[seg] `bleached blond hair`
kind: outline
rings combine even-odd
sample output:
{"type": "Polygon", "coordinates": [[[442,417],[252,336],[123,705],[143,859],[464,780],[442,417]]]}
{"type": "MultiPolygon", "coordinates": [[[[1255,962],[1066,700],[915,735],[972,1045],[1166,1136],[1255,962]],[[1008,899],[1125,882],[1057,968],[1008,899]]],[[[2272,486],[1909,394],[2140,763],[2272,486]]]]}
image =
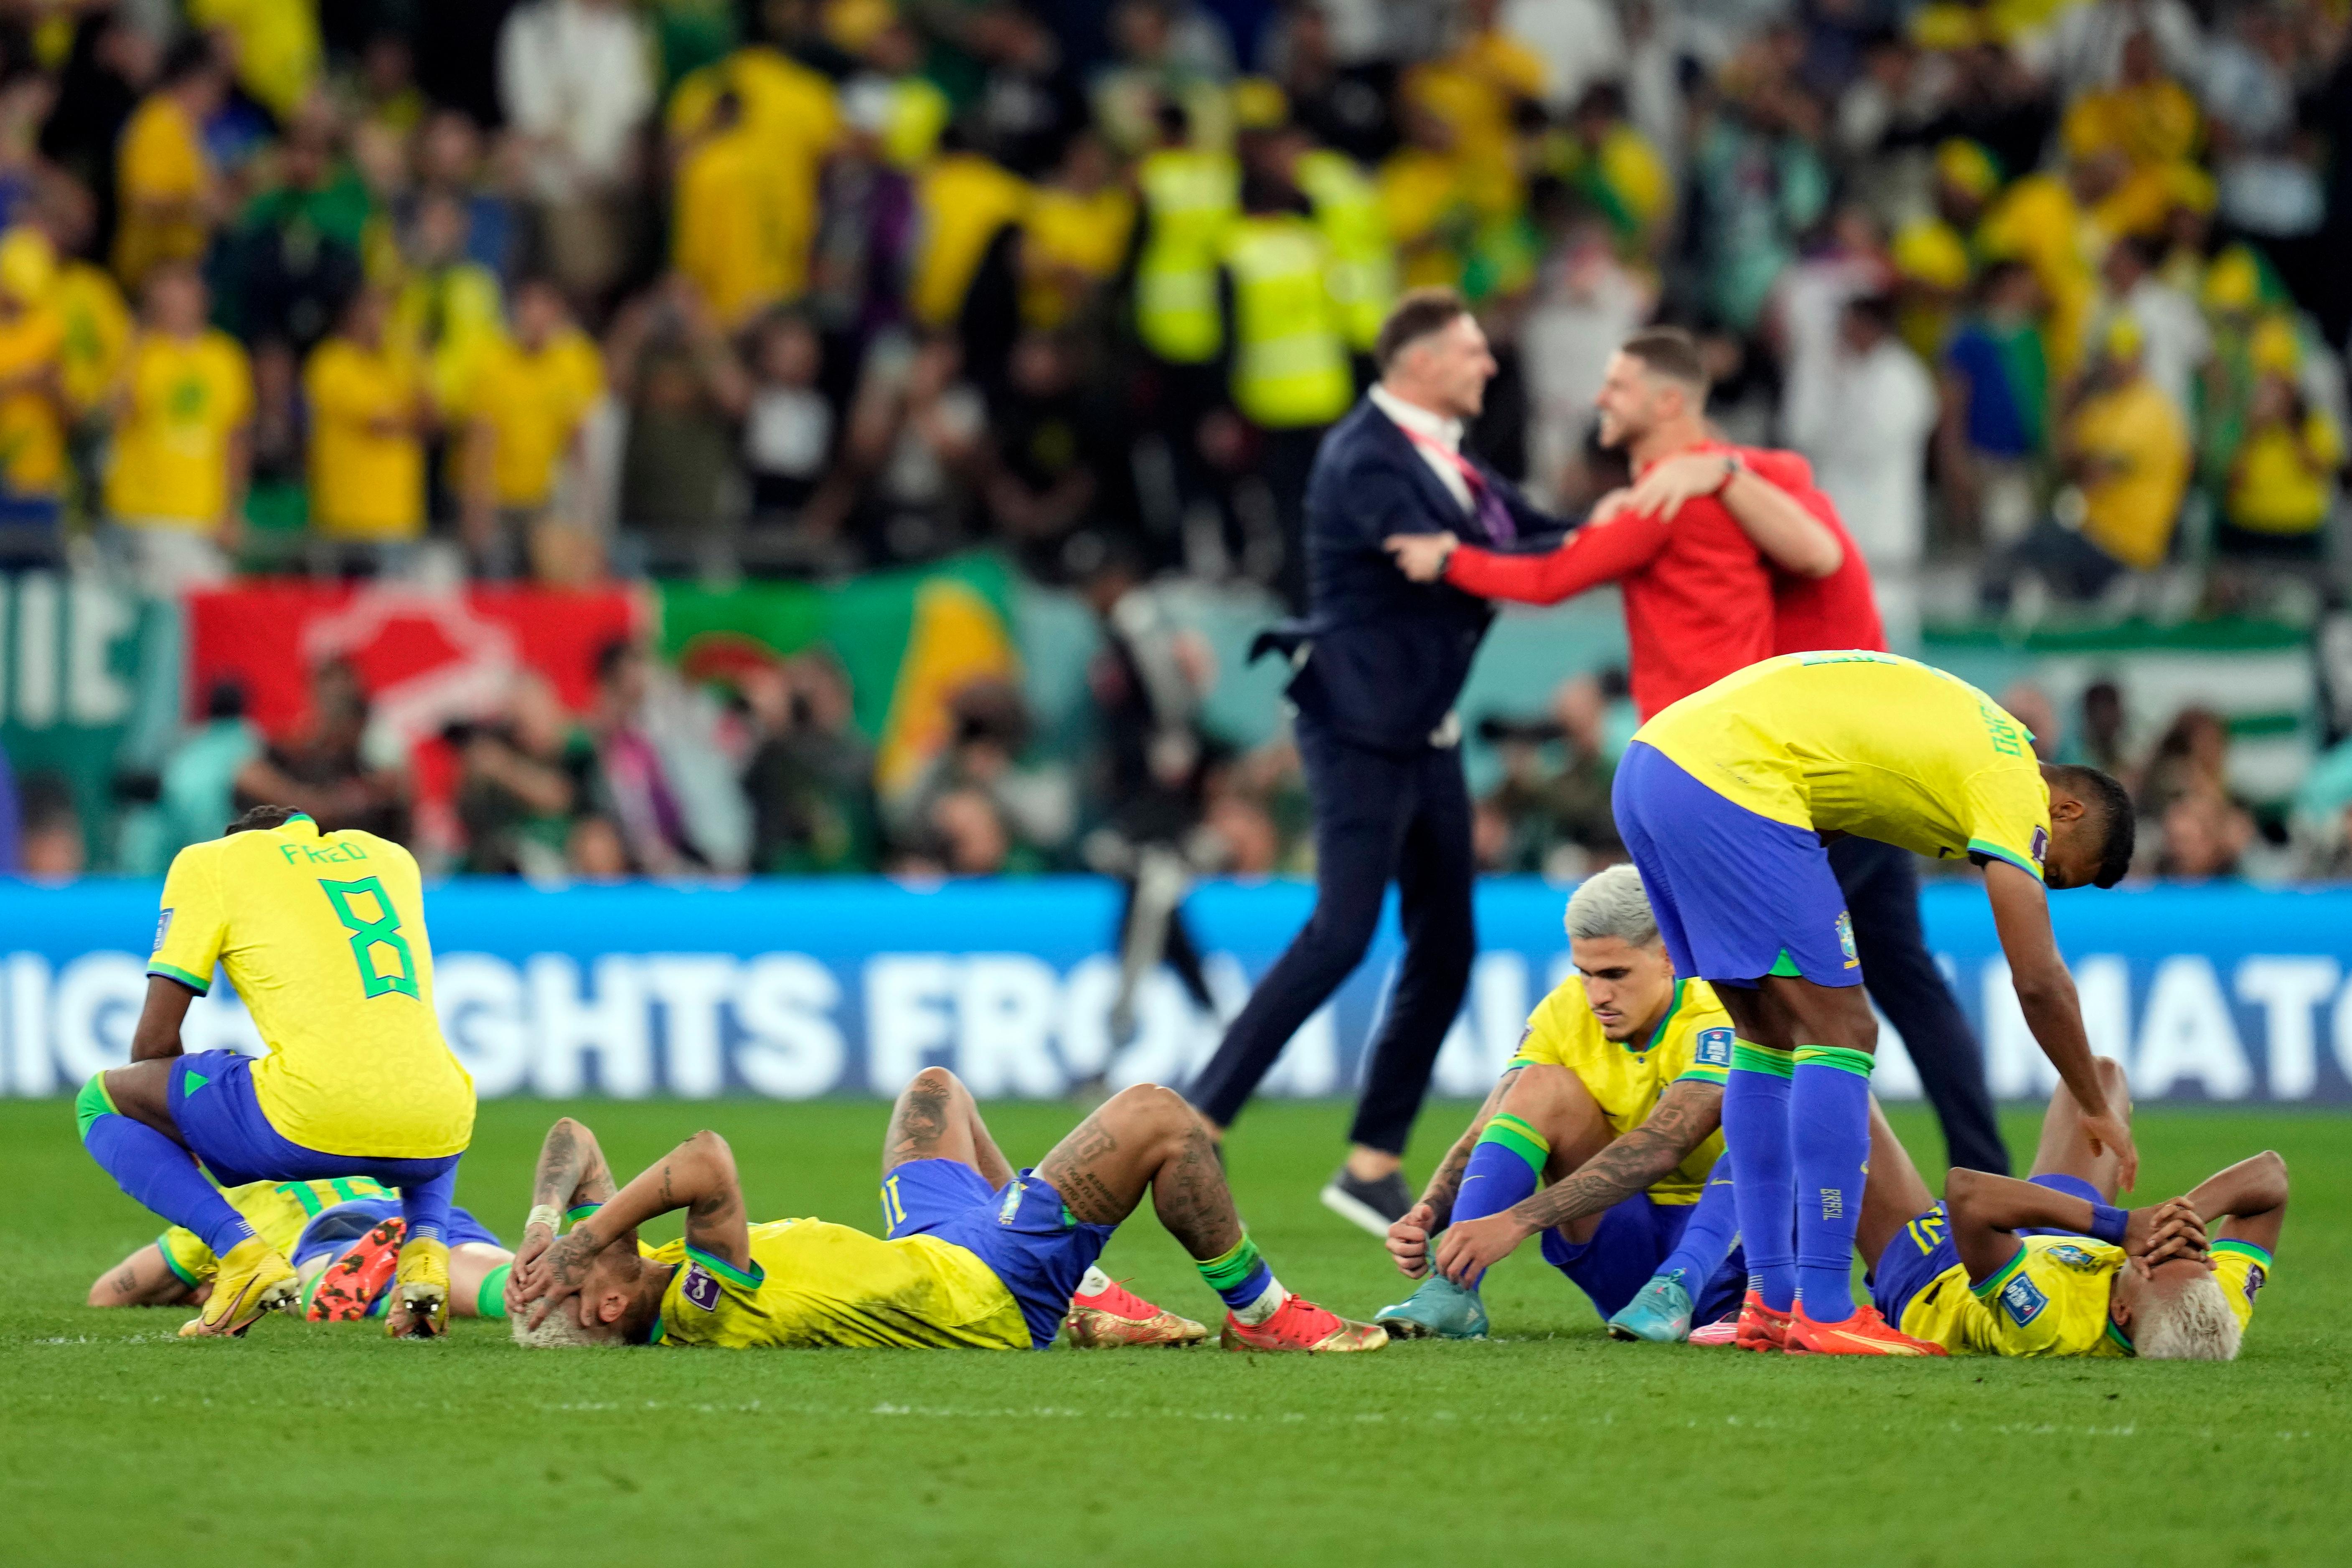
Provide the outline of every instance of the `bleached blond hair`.
{"type": "Polygon", "coordinates": [[[608,1348],[622,1342],[617,1336],[601,1337],[582,1327],[573,1311],[560,1303],[549,1311],[536,1328],[528,1326],[528,1310],[510,1317],[511,1334],[517,1345],[529,1349],[608,1348]]]}
{"type": "Polygon", "coordinates": [[[1655,918],[1636,868],[1632,864],[1620,864],[1602,870],[1582,881],[1568,902],[1564,923],[1570,939],[1619,938],[1638,948],[1656,944],[1660,939],[1655,918]]]}
{"type": "Polygon", "coordinates": [[[2242,1328],[2218,1280],[2209,1273],[2197,1276],[2169,1292],[2143,1291],[2135,1305],[2131,1327],[2135,1352],[2140,1360],[2233,1361],[2241,1349],[2242,1328]]]}

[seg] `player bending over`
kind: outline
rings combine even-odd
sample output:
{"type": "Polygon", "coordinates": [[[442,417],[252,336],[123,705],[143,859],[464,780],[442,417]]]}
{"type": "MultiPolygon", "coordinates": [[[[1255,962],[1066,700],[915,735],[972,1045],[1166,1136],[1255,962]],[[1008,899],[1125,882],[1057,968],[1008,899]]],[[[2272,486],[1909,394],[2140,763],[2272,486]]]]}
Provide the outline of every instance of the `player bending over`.
{"type": "Polygon", "coordinates": [[[131,1065],[93,1077],[75,1102],[81,1138],[91,1155],[135,1201],[197,1237],[220,1260],[212,1292],[183,1334],[240,1335],[263,1313],[293,1303],[300,1289],[295,1268],[205,1177],[197,1160],[225,1186],[366,1177],[400,1191],[405,1230],[387,1330],[396,1336],[437,1334],[446,1323],[450,1281],[447,1233],[457,1159],[469,1142],[476,1106],[472,1083],[444,1041],[433,1009],[432,963],[416,863],[404,847],[356,829],[322,834],[309,816],[266,805],[244,813],[221,838],[183,848],[170,868],[131,1065]],[[257,1059],[223,1049],[184,1055],[179,1031],[190,1002],[208,990],[216,963],[224,966],[270,1051],[257,1059]]]}
{"type": "Polygon", "coordinates": [[[814,1218],[748,1223],[731,1151],[716,1132],[698,1132],[616,1193],[588,1130],[567,1119],[555,1124],[541,1152],[532,1208],[509,1290],[517,1340],[526,1346],[670,1343],[732,1348],[843,1346],[1020,1349],[1049,1346],[1077,1288],[1117,1226],[1150,1192],[1156,1214],[1228,1307],[1221,1342],[1227,1350],[1347,1352],[1379,1350],[1388,1340],[1381,1328],[1348,1321],[1284,1289],[1242,1228],[1211,1142],[1181,1097],[1162,1087],[1130,1087],[1102,1105],[1032,1170],[1012,1171],[988,1133],[970,1093],[945,1068],[920,1071],[897,1100],[886,1135],[881,1194],[888,1239],[814,1218]],[[686,1210],[684,1238],[641,1254],[635,1228],[656,1215],[686,1210]],[[578,1222],[559,1239],[554,1226],[567,1209],[578,1222]]]}
{"type": "Polygon", "coordinates": [[[1824,845],[1848,834],[1982,866],[1994,923],[2027,1024],[2074,1096],[2085,1136],[2117,1155],[2120,1184],[2130,1186],[2137,1162],[2126,1126],[2110,1109],[2094,1070],[2074,988],[2052,934],[2045,889],[2115,885],[2130,864],[2135,820],[2122,786],[2092,768],[2039,764],[2029,731],[1974,688],[1938,669],[1889,654],[1847,649],[1765,659],[1670,706],[1638,730],[1616,773],[1612,798],[1617,825],[1650,897],[1677,972],[1710,981],[1738,1029],[1721,1116],[1750,1280],[1737,1334],[1743,1349],[1796,1348],[1833,1354],[1916,1354],[1922,1350],[1850,1297],[1850,1270],[1869,1149],[1869,1083],[1876,1036],[1849,919],[1824,845]]]}
{"type": "MultiPolygon", "coordinates": [[[[1933,1354],[1972,1352],[2016,1356],[2136,1356],[2145,1359],[2234,1360],[2258,1291],[2269,1279],[2288,1196],[2287,1171],[2280,1155],[2268,1151],[2215,1173],[2181,1199],[2126,1211],[2113,1207],[2120,1163],[2116,1151],[2094,1145],[2073,1092],[2061,1085],[2051,1100],[2029,1182],[1958,1168],[1948,1173],[1946,1201],[1936,1203],[1893,1131],[1873,1107],[1870,1169],[1858,1238],[1878,1310],[1933,1354]],[[2206,1227],[2222,1220],[2209,1249],[2206,1227]]],[[[2099,1079],[2116,1115],[2128,1119],[2130,1101],[2120,1066],[2099,1058],[2099,1079]]]]}
{"type": "Polygon", "coordinates": [[[1517,1053],[1412,1210],[1391,1227],[1387,1245],[1403,1273],[1423,1280],[1405,1302],[1384,1309],[1375,1320],[1399,1337],[1484,1338],[1488,1320],[1477,1289],[1485,1270],[1539,1232],[1543,1257],[1585,1291],[1619,1337],[1672,1340],[1686,1337],[1695,1310],[1710,1320],[1737,1305],[1743,1268],[1727,1262],[1736,1222],[1727,1179],[1709,1184],[1723,1143],[1717,1128],[1731,1039],[1729,1019],[1705,982],[1678,978],[1635,868],[1618,865],[1586,880],[1569,901],[1565,922],[1576,970],[1532,1012],[1517,1053]],[[1435,1273],[1428,1268],[1429,1237],[1442,1230],[1435,1273]]]}
{"type": "MultiPolygon", "coordinates": [[[[311,1321],[348,1321],[377,1315],[385,1310],[404,1227],[398,1198],[367,1177],[309,1183],[256,1183],[222,1194],[269,1245],[292,1263],[302,1284],[296,1306],[311,1321]]],[[[175,1226],[102,1274],[91,1286],[86,1304],[100,1308],[201,1304],[209,1295],[219,1261],[198,1236],[175,1226]]],[[[504,1318],[503,1292],[513,1254],[463,1207],[452,1206],[445,1239],[450,1247],[451,1315],[504,1318]]]]}

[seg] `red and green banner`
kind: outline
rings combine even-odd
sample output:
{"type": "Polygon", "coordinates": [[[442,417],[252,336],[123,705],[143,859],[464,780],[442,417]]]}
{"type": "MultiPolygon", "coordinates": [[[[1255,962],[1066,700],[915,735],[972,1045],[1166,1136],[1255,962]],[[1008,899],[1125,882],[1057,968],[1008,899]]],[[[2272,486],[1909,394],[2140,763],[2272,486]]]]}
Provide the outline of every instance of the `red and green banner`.
{"type": "Polygon", "coordinates": [[[1004,564],[992,556],[975,553],[923,569],[877,573],[834,585],[760,582],[719,589],[677,581],[659,584],[660,648],[691,679],[725,682],[746,669],[823,648],[838,660],[849,680],[857,725],[877,744],[877,784],[887,795],[910,782],[948,738],[948,702],[959,689],[980,678],[1017,679],[1019,663],[1013,635],[1013,584],[1004,564]]]}

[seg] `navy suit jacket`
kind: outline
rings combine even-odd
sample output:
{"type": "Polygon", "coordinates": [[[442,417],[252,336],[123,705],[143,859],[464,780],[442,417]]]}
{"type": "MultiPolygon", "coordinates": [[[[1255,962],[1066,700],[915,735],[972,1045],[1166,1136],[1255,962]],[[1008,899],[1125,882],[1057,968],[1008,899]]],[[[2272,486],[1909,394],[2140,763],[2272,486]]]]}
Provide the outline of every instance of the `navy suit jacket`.
{"type": "Polygon", "coordinates": [[[1494,613],[1486,602],[1444,584],[1414,584],[1402,574],[1381,542],[1391,534],[1452,531],[1473,544],[1549,546],[1565,525],[1533,507],[1508,482],[1465,452],[1509,510],[1520,536],[1515,542],[1490,539],[1475,515],[1465,510],[1399,426],[1367,396],[1328,431],[1317,452],[1306,496],[1305,538],[1309,580],[1309,616],[1262,636],[1252,651],[1308,649],[1287,691],[1300,710],[1351,742],[1389,752],[1423,749],[1453,707],[1494,613]]]}

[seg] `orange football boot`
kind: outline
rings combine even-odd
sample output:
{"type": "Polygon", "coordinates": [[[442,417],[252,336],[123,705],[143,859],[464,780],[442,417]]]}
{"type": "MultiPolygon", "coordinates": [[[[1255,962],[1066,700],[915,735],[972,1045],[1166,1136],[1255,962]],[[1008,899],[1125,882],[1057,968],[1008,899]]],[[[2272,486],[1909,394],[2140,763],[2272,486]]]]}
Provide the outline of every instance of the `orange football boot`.
{"type": "Polygon", "coordinates": [[[1943,1346],[1904,1334],[1886,1323],[1874,1307],[1860,1306],[1849,1319],[1824,1324],[1808,1317],[1801,1301],[1787,1324],[1785,1350],[1789,1353],[1918,1357],[1948,1355],[1943,1346]]]}
{"type": "Polygon", "coordinates": [[[305,1316],[311,1321],[356,1321],[366,1318],[394,1276],[404,1234],[404,1221],[400,1217],[385,1218],[329,1263],[312,1290],[305,1316]]]}

